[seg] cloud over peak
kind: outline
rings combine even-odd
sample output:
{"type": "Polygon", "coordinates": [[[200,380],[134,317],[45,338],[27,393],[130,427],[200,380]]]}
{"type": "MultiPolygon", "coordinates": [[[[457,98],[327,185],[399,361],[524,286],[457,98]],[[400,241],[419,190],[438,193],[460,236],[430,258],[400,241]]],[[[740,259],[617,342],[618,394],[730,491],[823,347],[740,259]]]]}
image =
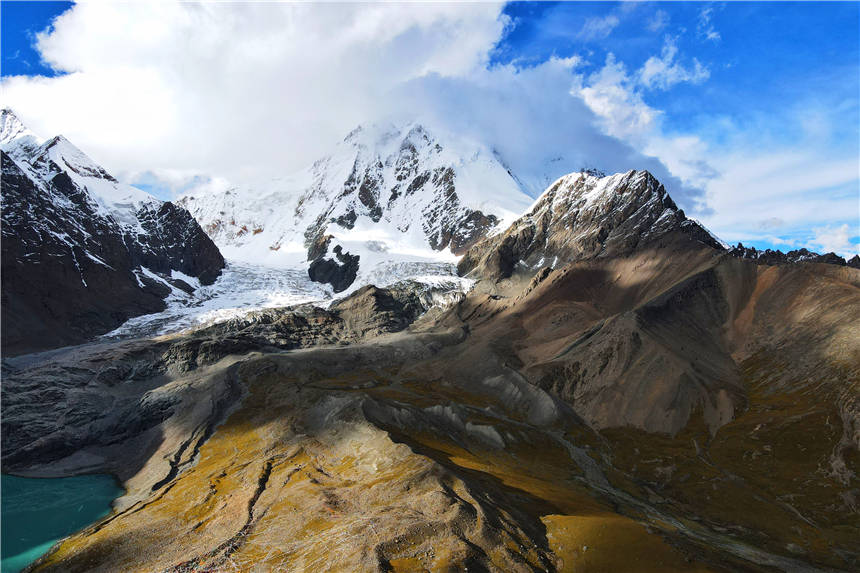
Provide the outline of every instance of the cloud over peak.
{"type": "MultiPolygon", "coordinates": [[[[739,9],[731,5],[560,4],[556,5],[431,4],[181,3],[81,3],[64,12],[36,41],[40,57],[62,76],[15,76],[2,78],[2,104],[12,106],[34,131],[48,137],[61,132],[124,181],[179,190],[191,185],[250,181],[289,174],[318,159],[357,124],[389,120],[420,121],[489,144],[535,194],[553,177],[587,166],[614,172],[646,168],[662,181],[679,205],[732,242],[784,233],[775,239],[803,244],[816,238],[812,229],[842,229],[846,214],[857,211],[857,62],[826,68],[795,65],[801,50],[814,50],[815,43],[793,41],[815,32],[798,26],[786,55],[772,51],[781,34],[761,41],[737,29],[744,19],[721,18],[718,32],[714,17],[739,9]],[[757,75],[771,73],[741,53],[754,40],[783,66],[778,82],[757,75]],[[776,85],[792,88],[779,91],[777,107],[760,95],[776,85]],[[760,221],[782,221],[764,228],[760,221]]],[[[752,9],[771,21],[787,12],[764,5],[752,9]]]]}
{"type": "MultiPolygon", "coordinates": [[[[46,62],[68,74],[54,78],[11,77],[3,80],[4,97],[40,133],[64,132],[113,170],[132,179],[140,171],[154,170],[175,189],[203,174],[237,180],[280,175],[307,166],[357,124],[389,117],[418,118],[492,144],[536,193],[550,179],[588,164],[618,171],[646,167],[666,181],[680,202],[693,209],[703,193],[675,178],[661,162],[602,132],[594,112],[575,89],[581,57],[552,58],[528,70],[511,65],[488,65],[489,54],[511,23],[500,5],[280,4],[79,4],[59,17],[51,30],[39,36],[38,46],[46,62]]],[[[609,34],[619,21],[614,15],[584,24],[589,34],[609,34]]]]}

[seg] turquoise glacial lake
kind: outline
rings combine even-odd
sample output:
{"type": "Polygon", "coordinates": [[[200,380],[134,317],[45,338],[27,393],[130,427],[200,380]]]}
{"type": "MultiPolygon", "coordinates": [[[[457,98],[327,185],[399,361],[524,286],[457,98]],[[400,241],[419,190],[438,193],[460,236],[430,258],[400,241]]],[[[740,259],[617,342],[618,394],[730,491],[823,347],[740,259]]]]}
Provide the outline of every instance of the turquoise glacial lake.
{"type": "Polygon", "coordinates": [[[125,492],[112,477],[107,475],[90,475],[53,479],[24,478],[2,474],[0,478],[0,562],[1,573],[16,573],[47,552],[55,542],[95,522],[109,513],[112,501],[125,492]]]}

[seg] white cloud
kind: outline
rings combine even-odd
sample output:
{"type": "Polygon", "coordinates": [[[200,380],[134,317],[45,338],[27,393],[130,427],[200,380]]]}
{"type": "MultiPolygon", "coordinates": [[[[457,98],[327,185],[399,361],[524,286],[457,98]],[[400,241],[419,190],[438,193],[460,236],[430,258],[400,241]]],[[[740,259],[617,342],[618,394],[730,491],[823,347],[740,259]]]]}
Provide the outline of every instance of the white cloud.
{"type": "Polygon", "coordinates": [[[580,38],[587,41],[592,40],[604,39],[610,35],[613,30],[617,27],[620,22],[619,18],[612,13],[602,17],[593,17],[586,19],[579,33],[580,38]]]}
{"type": "Polygon", "coordinates": [[[719,42],[721,39],[721,35],[715,28],[712,21],[714,10],[713,6],[706,6],[700,10],[697,28],[697,32],[700,37],[713,42],[719,42]]]}
{"type": "MultiPolygon", "coordinates": [[[[858,220],[858,162],[856,157],[830,156],[826,150],[803,152],[791,149],[775,148],[767,152],[755,149],[754,142],[747,141],[734,151],[710,150],[711,161],[720,174],[707,184],[707,202],[714,212],[702,218],[705,224],[718,231],[725,240],[733,243],[737,241],[752,242],[759,240],[773,243],[771,236],[778,233],[793,246],[810,241],[811,228],[828,226],[838,222],[858,220]]],[[[819,251],[824,247],[819,243],[809,247],[819,251]]]]}
{"type": "MultiPolygon", "coordinates": [[[[3,97],[35,131],[49,135],[60,131],[123,179],[151,184],[157,175],[170,190],[196,184],[201,173],[237,181],[281,175],[309,165],[358,124],[394,116],[427,121],[495,144],[505,160],[537,189],[548,179],[587,165],[612,170],[647,168],[663,179],[682,204],[702,192],[684,186],[661,162],[602,132],[594,113],[570,88],[576,84],[580,57],[556,58],[528,70],[505,65],[487,69],[487,57],[509,23],[500,5],[482,4],[250,4],[85,4],[76,5],[56,21],[52,32],[39,36],[39,46],[45,61],[69,74],[54,78],[15,77],[2,80],[3,97]]],[[[614,27],[615,16],[587,25],[593,31],[614,27]]]]}
{"type": "Polygon", "coordinates": [[[664,29],[668,25],[670,18],[667,12],[658,9],[651,18],[647,21],[646,28],[650,31],[656,33],[664,29]]]}
{"type": "Polygon", "coordinates": [[[636,73],[628,73],[625,65],[617,60],[612,53],[608,54],[603,67],[587,77],[580,77],[582,84],[577,91],[590,108],[600,117],[607,132],[644,148],[646,139],[651,141],[658,135],[661,112],[645,103],[642,93],[643,89],[667,89],[681,82],[700,83],[709,77],[709,71],[694,58],[692,68],[685,67],[676,61],[678,50],[675,39],[667,36],[660,57],[651,56],[636,73]]]}
{"type": "Polygon", "coordinates": [[[856,224],[853,228],[848,224],[844,224],[840,226],[830,226],[815,228],[813,229],[814,237],[808,244],[810,248],[818,250],[822,252],[833,252],[847,258],[853,257],[856,254],[860,253],[860,242],[851,239],[860,235],[860,229],[856,224]]]}
{"type": "Polygon", "coordinates": [[[611,52],[606,58],[604,66],[598,71],[583,79],[583,84],[578,91],[590,109],[600,117],[605,130],[611,135],[639,143],[642,135],[654,131],[660,113],[646,104],[637,90],[633,79],[629,76],[623,63],[617,61],[611,52]]]}
{"type": "Polygon", "coordinates": [[[658,66],[654,63],[658,58],[650,58],[642,68],[632,73],[610,53],[601,69],[589,75],[581,75],[577,92],[596,115],[604,131],[625,141],[644,154],[658,157],[687,189],[705,188],[704,202],[698,204],[696,195],[684,207],[688,209],[691,203],[699,207],[698,218],[727,241],[771,241],[775,229],[762,227],[763,220],[784,222],[779,231],[796,236],[796,240],[808,241],[811,225],[844,220],[858,212],[858,178],[860,163],[851,150],[833,151],[823,141],[826,130],[809,128],[808,124],[831,122],[835,119],[816,107],[815,117],[796,118],[793,109],[745,124],[714,121],[712,126],[729,142],[723,145],[710,144],[705,135],[670,133],[664,126],[664,113],[646,102],[642,91],[649,86],[670,86],[678,77],[696,78],[695,70],[672,71],[678,56],[674,42],[666,41],[658,66]],[[781,141],[768,130],[780,130],[794,121],[801,126],[798,137],[789,142],[781,141]]]}
{"type": "Polygon", "coordinates": [[[648,59],[638,73],[639,82],[647,89],[661,89],[665,90],[681,82],[700,83],[708,79],[710,75],[709,70],[700,63],[697,59],[693,59],[692,67],[688,68],[675,61],[678,51],[676,40],[668,36],[666,36],[660,57],[653,56],[648,59]]]}
{"type": "Polygon", "coordinates": [[[196,172],[216,172],[236,179],[263,172],[272,174],[305,166],[357,124],[382,113],[388,106],[389,91],[405,82],[431,73],[454,78],[484,67],[488,52],[507,24],[499,5],[293,4],[87,3],[75,5],[55,22],[52,32],[38,36],[38,46],[46,63],[69,74],[54,78],[13,77],[2,80],[4,104],[12,106],[35,131],[49,135],[61,132],[117,172],[139,171],[144,166],[196,172]]]}

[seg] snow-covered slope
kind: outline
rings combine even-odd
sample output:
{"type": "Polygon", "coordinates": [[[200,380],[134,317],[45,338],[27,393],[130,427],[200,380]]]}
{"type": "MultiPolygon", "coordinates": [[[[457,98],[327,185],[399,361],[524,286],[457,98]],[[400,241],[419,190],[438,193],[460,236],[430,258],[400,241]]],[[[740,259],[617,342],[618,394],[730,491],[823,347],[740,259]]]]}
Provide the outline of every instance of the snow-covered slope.
{"type": "Polygon", "coordinates": [[[113,218],[124,225],[135,225],[137,211],[144,206],[156,206],[163,203],[144,191],[119,182],[63,136],[59,135],[46,141],[36,135],[23,125],[11,110],[3,109],[0,113],[0,148],[14,160],[18,167],[36,181],[47,183],[58,173],[65,173],[94,200],[100,215],[113,218]]]}
{"type": "Polygon", "coordinates": [[[228,258],[284,266],[310,265],[311,276],[342,291],[357,277],[381,272],[380,267],[403,262],[450,262],[483,237],[506,228],[533,201],[487,146],[412,123],[404,125],[373,125],[356,128],[329,154],[299,173],[259,185],[236,186],[225,191],[194,194],[181,198],[179,203],[189,209],[228,258]]]}
{"type": "Polygon", "coordinates": [[[45,141],[26,129],[9,109],[0,111],[0,152],[2,156],[2,269],[3,350],[13,352],[79,342],[113,329],[129,317],[160,310],[173,288],[191,289],[189,285],[172,279],[172,272],[179,272],[211,285],[225,264],[215,245],[186,210],[119,182],[61,135],[45,141]]]}
{"type": "Polygon", "coordinates": [[[5,109],[0,112],[0,147],[10,155],[15,158],[20,158],[24,159],[31,155],[33,149],[42,144],[44,140],[28,129],[17,117],[11,110],[5,109]]]}

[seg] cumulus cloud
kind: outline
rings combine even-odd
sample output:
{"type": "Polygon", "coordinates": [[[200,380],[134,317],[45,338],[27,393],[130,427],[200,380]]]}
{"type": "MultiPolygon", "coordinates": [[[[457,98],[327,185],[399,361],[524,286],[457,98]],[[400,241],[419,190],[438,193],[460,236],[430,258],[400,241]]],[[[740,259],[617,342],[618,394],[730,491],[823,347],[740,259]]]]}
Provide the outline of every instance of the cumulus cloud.
{"type": "Polygon", "coordinates": [[[613,53],[608,54],[602,68],[586,77],[580,76],[582,83],[578,91],[586,103],[601,119],[606,130],[610,134],[645,146],[645,139],[654,139],[658,134],[660,111],[647,104],[641,91],[651,89],[667,89],[681,82],[700,83],[709,78],[709,71],[697,60],[693,58],[692,67],[686,67],[677,61],[678,51],[676,39],[666,36],[660,56],[649,57],[640,69],[631,73],[622,62],[617,61],[613,53]]]}
{"type": "Polygon", "coordinates": [[[616,60],[614,54],[610,53],[606,58],[604,65],[600,70],[582,79],[583,83],[578,91],[591,110],[599,116],[606,131],[611,135],[636,141],[641,135],[651,132],[655,127],[659,112],[646,104],[637,90],[634,79],[630,77],[624,64],[616,60]]]}
{"type": "Polygon", "coordinates": [[[818,250],[822,252],[834,252],[844,257],[849,258],[860,252],[860,242],[857,238],[860,234],[860,228],[856,225],[852,227],[848,224],[844,224],[840,226],[826,226],[813,229],[814,237],[808,244],[810,248],[818,250]]]}
{"type": "Polygon", "coordinates": [[[88,3],[76,5],[55,21],[53,30],[38,37],[38,47],[46,63],[68,74],[54,78],[11,77],[2,81],[4,103],[15,108],[33,129],[49,135],[60,131],[117,171],[133,171],[148,166],[177,171],[218,172],[234,177],[296,169],[312,161],[353,127],[385,110],[390,90],[403,82],[429,74],[458,77],[485,66],[488,51],[507,25],[498,5],[472,4],[367,5],[134,3],[88,3]]]}
{"type": "Polygon", "coordinates": [[[640,70],[638,75],[639,81],[645,88],[665,90],[681,82],[689,82],[695,84],[701,83],[709,78],[710,74],[709,70],[694,58],[692,62],[692,67],[686,67],[675,60],[678,53],[677,41],[671,37],[666,36],[660,57],[653,56],[648,59],[640,70]]]}

